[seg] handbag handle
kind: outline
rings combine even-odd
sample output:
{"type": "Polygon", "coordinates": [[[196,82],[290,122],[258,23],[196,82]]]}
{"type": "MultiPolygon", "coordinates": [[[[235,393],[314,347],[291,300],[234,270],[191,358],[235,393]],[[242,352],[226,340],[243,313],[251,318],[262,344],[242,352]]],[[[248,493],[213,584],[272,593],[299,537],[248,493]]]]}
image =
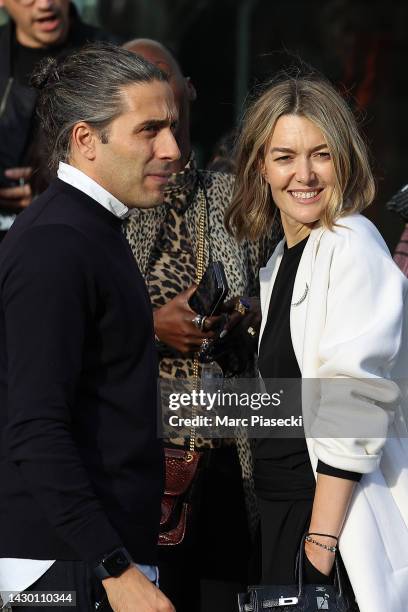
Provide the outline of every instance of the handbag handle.
{"type": "Polygon", "coordinates": [[[213,261],[212,248],[210,233],[210,205],[206,188],[202,176],[200,176],[200,172],[198,170],[197,175],[197,188],[199,193],[200,203],[200,215],[205,215],[206,219],[206,230],[208,245],[208,263],[211,263],[213,261]],[[205,203],[205,209],[203,204],[205,203]]]}
{"type": "MultiPolygon", "coordinates": [[[[305,539],[308,534],[307,531],[302,537],[302,538],[299,550],[298,565],[298,599],[300,600],[302,596],[303,592],[303,572],[305,552],[305,539]]],[[[342,581],[339,562],[337,556],[335,556],[334,567],[335,565],[335,582],[337,585],[339,593],[339,596],[343,597],[344,586],[342,581]]]]}
{"type": "MultiPolygon", "coordinates": [[[[206,191],[198,174],[198,179],[200,206],[197,242],[196,265],[196,276],[195,281],[198,286],[204,273],[205,245],[205,234],[206,226],[209,222],[209,206],[206,191]]],[[[198,353],[194,353],[193,366],[193,380],[194,390],[199,391],[199,374],[200,370],[198,353]]],[[[189,449],[190,453],[187,457],[191,458],[192,454],[195,450],[196,432],[196,427],[192,425],[190,431],[189,449]]],[[[193,404],[191,417],[193,422],[196,415],[196,408],[193,404]]],[[[209,250],[210,248],[210,241],[209,243],[209,250]]]]}

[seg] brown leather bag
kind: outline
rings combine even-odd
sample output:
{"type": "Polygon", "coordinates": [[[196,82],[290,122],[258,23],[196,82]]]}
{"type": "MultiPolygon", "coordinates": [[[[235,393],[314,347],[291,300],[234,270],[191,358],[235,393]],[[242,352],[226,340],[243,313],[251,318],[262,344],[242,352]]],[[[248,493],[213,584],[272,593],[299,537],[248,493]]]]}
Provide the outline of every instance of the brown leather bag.
{"type": "Polygon", "coordinates": [[[197,471],[200,459],[200,452],[181,449],[165,448],[165,470],[166,474],[165,483],[165,491],[161,505],[161,515],[159,539],[159,545],[166,546],[182,544],[185,536],[188,524],[191,519],[192,508],[191,501],[191,493],[194,482],[197,476],[197,471]]]}

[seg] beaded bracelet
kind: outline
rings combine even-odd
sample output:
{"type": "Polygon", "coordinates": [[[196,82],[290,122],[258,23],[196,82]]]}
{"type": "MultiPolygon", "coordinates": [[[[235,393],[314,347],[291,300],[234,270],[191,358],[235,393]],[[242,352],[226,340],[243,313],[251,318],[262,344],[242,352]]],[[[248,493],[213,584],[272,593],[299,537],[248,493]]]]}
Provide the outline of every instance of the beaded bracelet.
{"type": "Polygon", "coordinates": [[[335,536],[327,534],[315,533],[308,533],[305,537],[305,541],[309,542],[335,554],[337,551],[337,546],[330,546],[315,540],[311,537],[312,535],[331,538],[336,540],[336,543],[339,539],[335,536]]]}

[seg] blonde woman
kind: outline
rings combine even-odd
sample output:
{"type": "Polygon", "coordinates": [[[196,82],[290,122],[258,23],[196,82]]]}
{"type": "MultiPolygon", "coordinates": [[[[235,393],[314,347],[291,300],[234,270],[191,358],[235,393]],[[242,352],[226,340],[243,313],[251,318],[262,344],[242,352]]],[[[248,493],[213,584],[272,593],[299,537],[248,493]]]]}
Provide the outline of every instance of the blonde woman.
{"type": "Polygon", "coordinates": [[[339,419],[338,438],[277,439],[261,440],[256,444],[254,475],[261,516],[262,583],[267,584],[293,584],[295,559],[303,531],[313,534],[306,543],[306,580],[316,583],[331,581],[336,547],[340,548],[361,612],[405,612],[408,599],[408,441],[395,438],[386,440],[389,417],[398,394],[391,377],[406,376],[408,352],[403,321],[408,284],[393,262],[380,233],[360,212],[372,202],[375,189],[365,146],[349,107],[335,89],[321,77],[304,77],[284,77],[268,86],[247,111],[238,143],[236,192],[226,218],[226,225],[237,238],[257,239],[269,231],[275,214],[280,214],[285,236],[260,274],[263,317],[259,350],[259,367],[262,378],[347,379],[351,386],[349,395],[323,403],[320,410],[332,410],[339,419]],[[377,433],[373,436],[354,434],[357,416],[367,421],[367,430],[377,433]]]}

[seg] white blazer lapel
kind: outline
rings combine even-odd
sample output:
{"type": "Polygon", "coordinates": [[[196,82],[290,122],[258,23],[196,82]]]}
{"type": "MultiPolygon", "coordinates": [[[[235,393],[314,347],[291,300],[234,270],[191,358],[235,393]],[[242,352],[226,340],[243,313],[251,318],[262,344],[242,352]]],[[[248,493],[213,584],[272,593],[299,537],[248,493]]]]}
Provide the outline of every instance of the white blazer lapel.
{"type": "Polygon", "coordinates": [[[285,240],[284,238],[276,247],[274,252],[264,268],[261,268],[259,272],[260,286],[260,300],[262,315],[262,320],[259,338],[259,347],[267,319],[270,299],[272,293],[273,287],[280,264],[283,255],[285,240]]]}

